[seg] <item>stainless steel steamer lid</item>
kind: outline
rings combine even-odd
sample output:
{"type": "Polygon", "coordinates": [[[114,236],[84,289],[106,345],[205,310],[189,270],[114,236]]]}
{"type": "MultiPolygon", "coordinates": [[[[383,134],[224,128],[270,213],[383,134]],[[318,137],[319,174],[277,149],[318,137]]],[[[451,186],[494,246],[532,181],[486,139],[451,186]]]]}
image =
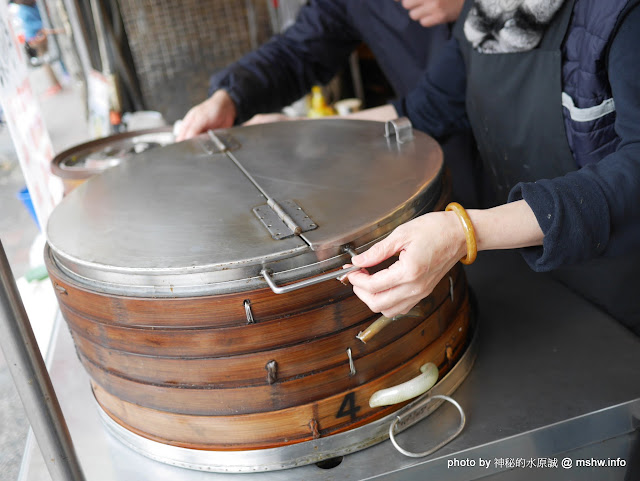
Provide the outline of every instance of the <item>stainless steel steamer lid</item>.
{"type": "Polygon", "coordinates": [[[347,243],[359,248],[389,233],[396,226],[425,211],[431,210],[440,192],[442,153],[434,139],[417,131],[413,139],[400,143],[395,136],[384,137],[384,123],[334,119],[285,122],[227,129],[137,155],[129,161],[87,181],[68,195],[53,211],[46,229],[54,260],[63,271],[83,284],[108,292],[147,296],[190,296],[247,290],[266,286],[259,272],[268,267],[279,282],[305,278],[339,266],[350,259],[341,249],[347,243]],[[305,231],[296,236],[281,222],[266,202],[271,199],[288,211],[305,231]]]}

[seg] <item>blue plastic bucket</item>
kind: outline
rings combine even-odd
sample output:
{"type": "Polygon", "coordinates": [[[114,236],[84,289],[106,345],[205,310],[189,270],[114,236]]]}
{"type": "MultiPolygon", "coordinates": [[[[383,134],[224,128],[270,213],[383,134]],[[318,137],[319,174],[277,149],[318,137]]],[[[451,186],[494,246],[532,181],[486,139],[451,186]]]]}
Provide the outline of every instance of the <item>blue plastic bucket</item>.
{"type": "Polygon", "coordinates": [[[22,201],[22,202],[29,212],[32,218],[40,230],[39,222],[36,215],[32,200],[29,191],[27,187],[25,187],[17,193],[18,199],[22,201]]]}

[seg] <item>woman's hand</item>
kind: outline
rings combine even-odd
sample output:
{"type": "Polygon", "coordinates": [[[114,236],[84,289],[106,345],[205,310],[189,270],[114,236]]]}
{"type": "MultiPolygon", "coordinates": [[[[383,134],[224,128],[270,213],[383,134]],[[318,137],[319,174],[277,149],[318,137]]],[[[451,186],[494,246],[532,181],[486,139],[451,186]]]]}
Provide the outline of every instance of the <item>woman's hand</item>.
{"type": "Polygon", "coordinates": [[[462,0],[396,0],[401,2],[403,7],[409,11],[410,18],[417,21],[424,27],[431,27],[439,24],[452,22],[456,20],[460,14],[464,1],[462,0]]]}
{"type": "MultiPolygon", "coordinates": [[[[453,212],[433,212],[416,218],[398,227],[386,238],[374,245],[367,251],[352,258],[353,264],[364,268],[374,266],[399,253],[399,259],[388,268],[371,275],[363,270],[350,273],[347,278],[354,287],[354,292],[373,312],[379,312],[388,317],[406,313],[422,299],[430,294],[440,280],[467,252],[465,232],[458,216],[453,212]]],[[[467,211],[473,225],[478,250],[506,249],[542,245],[544,236],[532,210],[524,199],[487,210],[471,210],[467,211]]]]}
{"type": "Polygon", "coordinates": [[[229,95],[225,90],[217,90],[213,95],[203,102],[195,106],[189,110],[180,124],[176,133],[176,142],[188,139],[208,130],[220,128],[227,128],[233,126],[236,116],[236,108],[235,104],[229,95]]]}
{"type": "Polygon", "coordinates": [[[466,241],[462,227],[456,214],[452,212],[434,212],[416,218],[396,228],[389,236],[373,246],[367,251],[354,257],[352,261],[355,266],[372,267],[399,253],[399,259],[388,268],[371,275],[364,271],[356,271],[347,276],[354,289],[354,293],[374,312],[379,312],[388,317],[406,313],[422,299],[430,294],[440,280],[466,253],[466,241]]]}

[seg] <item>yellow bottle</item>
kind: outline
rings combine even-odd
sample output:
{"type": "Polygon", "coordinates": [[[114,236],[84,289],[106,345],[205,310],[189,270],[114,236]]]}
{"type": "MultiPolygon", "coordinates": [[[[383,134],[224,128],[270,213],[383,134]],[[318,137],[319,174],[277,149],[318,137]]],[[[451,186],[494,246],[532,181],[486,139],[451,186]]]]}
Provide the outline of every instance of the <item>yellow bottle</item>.
{"type": "Polygon", "coordinates": [[[335,115],[336,113],[334,109],[331,106],[327,105],[326,101],[322,93],[321,87],[317,86],[313,86],[311,93],[311,105],[308,113],[308,117],[313,118],[317,118],[327,116],[335,115]]]}

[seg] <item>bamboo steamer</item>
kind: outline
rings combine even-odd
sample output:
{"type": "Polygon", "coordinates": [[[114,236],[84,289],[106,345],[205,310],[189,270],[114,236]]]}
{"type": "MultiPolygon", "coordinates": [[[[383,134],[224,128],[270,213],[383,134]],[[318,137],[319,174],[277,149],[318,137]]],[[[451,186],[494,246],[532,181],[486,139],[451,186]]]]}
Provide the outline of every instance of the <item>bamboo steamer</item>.
{"type": "MultiPolygon", "coordinates": [[[[415,378],[424,362],[434,362],[443,377],[464,353],[472,331],[466,281],[462,268],[456,266],[421,303],[419,314],[394,322],[365,345],[355,336],[378,318],[354,295],[350,287],[331,279],[315,283],[321,277],[336,277],[354,252],[362,252],[398,225],[422,213],[442,209],[450,198],[440,150],[435,140],[398,122],[384,129],[381,123],[349,120],[316,120],[232,128],[143,153],[81,185],[67,196],[50,217],[45,260],[62,310],[106,424],[126,438],[141,453],[167,461],[155,451],[171,450],[174,461],[186,453],[251,453],[246,465],[216,461],[214,465],[175,463],[198,469],[232,471],[277,469],[320,460],[324,456],[299,455],[314,450],[314,442],[340,440],[343,432],[359,433],[364,426],[381,422],[405,404],[372,408],[367,401],[374,392],[415,378]],[[261,462],[258,453],[287,453],[297,452],[275,466],[261,462]]],[[[338,442],[324,457],[351,450],[338,442]]],[[[359,441],[360,449],[381,440],[378,435],[359,441]]]]}

